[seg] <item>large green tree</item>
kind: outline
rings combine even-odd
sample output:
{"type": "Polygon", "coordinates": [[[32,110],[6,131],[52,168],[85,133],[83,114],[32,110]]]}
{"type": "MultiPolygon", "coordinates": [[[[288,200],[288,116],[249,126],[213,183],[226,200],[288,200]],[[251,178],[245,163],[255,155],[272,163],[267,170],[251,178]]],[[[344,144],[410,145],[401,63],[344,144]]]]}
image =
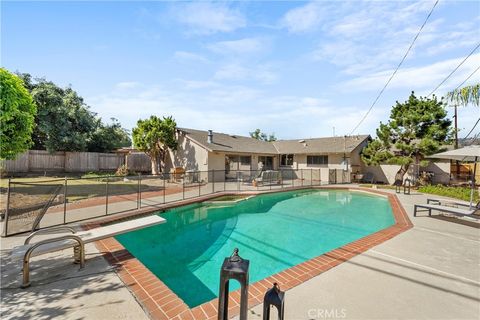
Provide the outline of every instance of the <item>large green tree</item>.
{"type": "Polygon", "coordinates": [[[27,73],[18,73],[23,80],[27,89],[29,89],[38,108],[38,112],[35,119],[36,127],[32,135],[35,149],[47,150],[51,152],[58,151],[80,151],[107,152],[123,146],[129,146],[131,142],[127,133],[116,120],[110,125],[102,123],[95,113],[90,111],[89,107],[80,95],[70,87],[62,88],[50,81],[39,79],[32,80],[32,76],[27,73]]]}
{"type": "Polygon", "coordinates": [[[152,174],[156,175],[160,173],[164,167],[167,153],[169,149],[175,150],[177,146],[176,133],[176,121],[171,117],[164,117],[161,119],[152,115],[149,119],[143,120],[138,120],[137,127],[132,130],[134,146],[148,155],[151,160],[152,174]]]}
{"type": "Polygon", "coordinates": [[[431,99],[421,97],[417,98],[412,91],[408,100],[403,103],[396,102],[396,105],[391,109],[390,119],[387,124],[381,123],[376,132],[378,137],[369,143],[362,153],[362,160],[368,165],[377,165],[385,163],[392,164],[399,164],[400,168],[396,176],[396,182],[402,181],[405,174],[412,163],[418,164],[425,167],[428,163],[425,157],[439,151],[442,146],[450,142],[452,132],[451,125],[451,120],[447,118],[447,112],[443,101],[439,101],[435,96],[431,99]]]}
{"type": "Polygon", "coordinates": [[[92,133],[88,143],[88,150],[92,152],[106,152],[117,149],[122,147],[126,147],[131,146],[131,140],[128,131],[121,126],[117,119],[111,118],[112,124],[104,124],[99,121],[96,130],[92,133]]]}
{"type": "Polygon", "coordinates": [[[277,139],[273,133],[269,135],[266,135],[268,134],[262,132],[261,130],[257,128],[257,129],[252,132],[249,133],[251,138],[252,138],[259,140],[266,141],[270,142],[278,140],[277,139]]]}
{"type": "Polygon", "coordinates": [[[34,120],[37,110],[32,98],[21,79],[3,68],[0,68],[0,159],[14,159],[18,154],[28,150],[32,143],[31,136],[35,125],[34,120]]]}

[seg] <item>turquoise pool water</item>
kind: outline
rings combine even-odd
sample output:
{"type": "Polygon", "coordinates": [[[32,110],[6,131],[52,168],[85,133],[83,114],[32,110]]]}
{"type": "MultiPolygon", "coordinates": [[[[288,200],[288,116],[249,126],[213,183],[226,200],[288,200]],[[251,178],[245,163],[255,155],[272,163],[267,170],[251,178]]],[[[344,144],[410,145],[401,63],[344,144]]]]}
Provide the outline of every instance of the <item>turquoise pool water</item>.
{"type": "MultiPolygon", "coordinates": [[[[160,214],[167,219],[167,223],[117,236],[118,241],[192,308],[217,296],[219,287],[219,271],[225,257],[230,256],[234,248],[238,246],[241,257],[250,260],[250,282],[252,283],[389,226],[395,222],[388,200],[382,197],[341,190],[303,190],[288,192],[260,195],[231,206],[220,207],[216,205],[197,204],[176,208],[160,214]]],[[[234,280],[231,285],[232,290],[238,289],[238,285],[234,280]]]]}

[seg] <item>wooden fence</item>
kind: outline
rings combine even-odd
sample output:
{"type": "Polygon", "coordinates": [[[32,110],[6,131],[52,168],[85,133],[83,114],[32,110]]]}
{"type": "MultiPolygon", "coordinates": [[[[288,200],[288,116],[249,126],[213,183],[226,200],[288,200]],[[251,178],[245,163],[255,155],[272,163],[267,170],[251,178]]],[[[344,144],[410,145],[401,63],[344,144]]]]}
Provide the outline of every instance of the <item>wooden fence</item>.
{"type": "Polygon", "coordinates": [[[41,150],[30,150],[20,155],[14,160],[2,161],[1,165],[3,172],[7,174],[22,173],[55,172],[76,172],[113,171],[127,163],[129,170],[140,172],[150,172],[151,169],[150,160],[145,154],[141,153],[122,154],[110,153],[80,152],[59,152],[51,153],[41,150]]]}

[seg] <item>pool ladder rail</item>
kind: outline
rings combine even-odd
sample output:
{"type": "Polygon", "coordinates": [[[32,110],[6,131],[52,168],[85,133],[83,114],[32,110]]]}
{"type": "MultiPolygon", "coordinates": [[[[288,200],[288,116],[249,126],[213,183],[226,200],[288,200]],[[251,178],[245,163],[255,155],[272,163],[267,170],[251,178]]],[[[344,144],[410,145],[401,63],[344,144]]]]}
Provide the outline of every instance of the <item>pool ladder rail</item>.
{"type": "Polygon", "coordinates": [[[42,234],[48,234],[54,231],[68,231],[73,234],[62,235],[57,237],[45,239],[35,243],[30,246],[25,253],[23,260],[23,266],[22,270],[23,278],[21,287],[26,288],[30,286],[30,260],[35,249],[47,244],[58,242],[65,240],[71,240],[75,241],[79,244],[74,247],[74,264],[80,264],[80,269],[84,268],[85,264],[85,243],[79,236],[75,235],[76,231],[71,227],[63,226],[44,229],[33,232],[25,239],[24,245],[29,245],[31,240],[36,236],[42,234]]]}

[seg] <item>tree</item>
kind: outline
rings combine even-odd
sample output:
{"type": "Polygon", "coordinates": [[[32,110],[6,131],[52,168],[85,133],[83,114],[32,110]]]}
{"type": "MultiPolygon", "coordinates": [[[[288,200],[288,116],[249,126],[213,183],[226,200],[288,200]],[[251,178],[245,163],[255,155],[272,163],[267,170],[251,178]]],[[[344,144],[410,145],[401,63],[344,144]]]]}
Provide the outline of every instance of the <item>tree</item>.
{"type": "Polygon", "coordinates": [[[269,142],[276,141],[277,139],[273,133],[269,135],[265,134],[267,133],[262,133],[260,129],[256,129],[255,131],[249,133],[250,135],[250,137],[255,139],[269,142]]]}
{"type": "Polygon", "coordinates": [[[31,136],[35,125],[34,120],[37,110],[32,98],[28,91],[24,86],[23,82],[20,78],[3,68],[0,68],[0,159],[14,159],[18,154],[28,150],[32,143],[31,136]]]}
{"type": "Polygon", "coordinates": [[[92,152],[106,152],[117,149],[123,147],[127,147],[131,146],[131,140],[128,131],[121,126],[117,119],[111,118],[112,123],[105,125],[99,120],[96,130],[92,134],[88,143],[88,150],[92,152]]]}
{"type": "Polygon", "coordinates": [[[62,88],[52,82],[45,79],[38,79],[32,80],[32,76],[27,73],[17,73],[19,77],[23,79],[26,87],[30,92],[38,108],[38,112],[35,120],[36,126],[32,137],[35,149],[47,150],[51,152],[60,151],[79,151],[108,152],[123,146],[129,146],[131,143],[127,133],[116,120],[110,125],[103,124],[101,120],[95,113],[90,111],[89,107],[80,95],[70,87],[62,88]]]}
{"type": "Polygon", "coordinates": [[[166,155],[169,149],[175,150],[177,146],[176,133],[176,121],[171,117],[164,117],[161,119],[152,115],[149,119],[143,120],[138,120],[137,127],[133,129],[133,138],[134,146],[148,155],[151,160],[152,174],[156,175],[160,173],[165,164],[166,155]]]}
{"type": "Polygon", "coordinates": [[[41,79],[35,86],[32,91],[32,95],[38,107],[38,112],[36,120],[37,125],[34,135],[35,148],[41,149],[45,149],[51,152],[58,151],[87,151],[88,140],[91,134],[96,128],[98,124],[94,114],[89,109],[85,104],[82,98],[71,88],[61,88],[52,83],[41,79]]]}
{"type": "Polygon", "coordinates": [[[477,83],[473,85],[467,86],[453,90],[446,95],[447,101],[454,105],[461,105],[465,106],[471,103],[478,107],[480,106],[480,84],[477,83]]]}
{"type": "Polygon", "coordinates": [[[424,157],[439,151],[442,145],[449,143],[452,133],[451,124],[451,120],[447,118],[447,113],[443,101],[438,101],[435,96],[431,99],[421,97],[417,98],[413,91],[408,100],[403,103],[397,101],[390,114],[390,119],[387,124],[380,123],[380,127],[376,130],[377,138],[369,143],[362,153],[362,160],[368,165],[378,165],[383,163],[396,164],[401,166],[396,176],[396,182],[403,181],[404,176],[407,171],[410,164],[415,163],[425,167],[428,163],[424,157]]]}

